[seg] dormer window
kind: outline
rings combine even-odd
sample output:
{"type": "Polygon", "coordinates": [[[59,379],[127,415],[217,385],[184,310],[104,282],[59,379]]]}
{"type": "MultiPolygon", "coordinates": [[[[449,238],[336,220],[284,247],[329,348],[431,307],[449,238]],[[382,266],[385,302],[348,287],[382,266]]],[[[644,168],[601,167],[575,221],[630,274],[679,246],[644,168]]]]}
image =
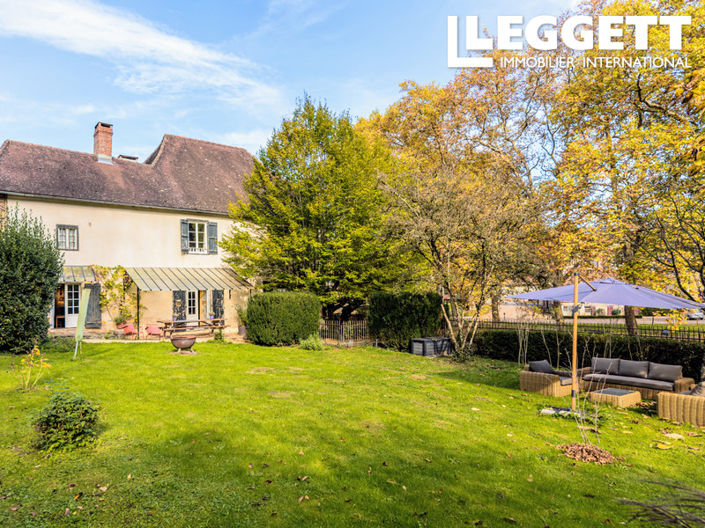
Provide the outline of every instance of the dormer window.
{"type": "Polygon", "coordinates": [[[56,241],[58,249],[66,251],[76,251],[79,249],[78,236],[78,226],[64,225],[57,225],[56,232],[56,241]]]}

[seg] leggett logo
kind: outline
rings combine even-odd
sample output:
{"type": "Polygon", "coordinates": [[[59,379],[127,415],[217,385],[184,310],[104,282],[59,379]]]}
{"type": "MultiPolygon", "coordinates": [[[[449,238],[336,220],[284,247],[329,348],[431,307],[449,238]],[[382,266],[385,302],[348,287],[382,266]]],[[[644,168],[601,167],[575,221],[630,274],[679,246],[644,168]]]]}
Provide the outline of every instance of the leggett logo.
{"type": "MultiPolygon", "coordinates": [[[[682,50],[682,27],[691,24],[691,16],[599,16],[597,26],[593,28],[593,17],[584,15],[567,17],[559,29],[556,16],[542,15],[530,19],[524,26],[524,16],[497,16],[497,50],[523,50],[525,42],[529,47],[539,50],[557,50],[559,33],[564,44],[569,48],[575,50],[589,50],[595,47],[595,33],[597,33],[597,49],[602,50],[624,50],[624,26],[634,26],[634,48],[640,50],[649,50],[649,28],[653,26],[667,26],[669,30],[669,46],[671,50],[682,50]]],[[[448,16],[448,67],[456,68],[479,67],[492,67],[494,63],[492,57],[475,57],[459,56],[459,16],[448,16]]],[[[468,52],[492,50],[494,45],[494,39],[480,36],[478,16],[466,16],[466,42],[465,47],[468,52]]],[[[568,60],[568,65],[572,64],[573,60],[568,60]]]]}

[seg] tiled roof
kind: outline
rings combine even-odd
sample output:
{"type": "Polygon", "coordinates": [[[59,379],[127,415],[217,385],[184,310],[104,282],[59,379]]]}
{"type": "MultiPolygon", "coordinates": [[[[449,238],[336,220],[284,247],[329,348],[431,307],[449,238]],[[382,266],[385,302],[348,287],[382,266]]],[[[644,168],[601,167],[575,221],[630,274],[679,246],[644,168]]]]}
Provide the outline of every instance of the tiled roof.
{"type": "Polygon", "coordinates": [[[8,140],[0,148],[0,193],[18,194],[127,205],[222,213],[228,213],[228,204],[244,198],[243,177],[253,166],[252,156],[244,149],[172,135],[165,135],[160,145],[144,163],[115,158],[110,163],[98,162],[96,155],[8,140]]]}

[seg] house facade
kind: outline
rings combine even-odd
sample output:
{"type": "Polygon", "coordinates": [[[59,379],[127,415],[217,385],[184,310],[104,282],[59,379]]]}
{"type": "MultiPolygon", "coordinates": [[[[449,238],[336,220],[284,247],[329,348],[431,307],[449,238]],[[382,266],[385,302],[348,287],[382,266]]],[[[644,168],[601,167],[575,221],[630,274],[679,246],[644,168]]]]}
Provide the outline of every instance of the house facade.
{"type": "Polygon", "coordinates": [[[53,235],[64,256],[64,269],[49,318],[52,329],[75,329],[83,290],[90,289],[86,327],[95,331],[112,331],[116,319],[115,306],[108,305],[105,274],[120,267],[125,269],[127,290],[141,308],[130,318],[141,329],[159,321],[224,318],[228,327],[237,328],[237,309],[245,305],[251,286],[224,264],[219,239],[230,227],[229,204],[244,199],[242,179],[252,168],[253,158],[243,149],[172,135],[165,135],[157,149],[142,164],[130,156],[112,156],[112,125],[100,122],[94,128],[94,153],[83,153],[9,140],[0,145],[0,210],[17,206],[40,218],[53,235]]]}

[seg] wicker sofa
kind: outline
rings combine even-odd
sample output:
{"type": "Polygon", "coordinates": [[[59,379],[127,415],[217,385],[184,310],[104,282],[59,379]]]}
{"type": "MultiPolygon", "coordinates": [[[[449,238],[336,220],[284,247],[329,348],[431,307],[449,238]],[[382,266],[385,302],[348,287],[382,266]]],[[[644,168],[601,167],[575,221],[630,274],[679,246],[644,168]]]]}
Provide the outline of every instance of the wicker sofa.
{"type": "MultiPolygon", "coordinates": [[[[538,372],[531,369],[532,365],[537,362],[532,362],[532,364],[525,366],[524,370],[520,372],[520,390],[528,392],[536,392],[544,395],[558,397],[567,396],[571,394],[571,385],[572,375],[570,371],[551,369],[551,372],[538,372]]],[[[577,370],[578,378],[590,371],[589,367],[577,370]]]]}
{"type": "Polygon", "coordinates": [[[592,391],[607,388],[614,388],[640,391],[642,399],[655,400],[661,392],[677,393],[689,390],[694,384],[694,379],[682,377],[682,367],[677,365],[668,365],[645,361],[634,361],[622,359],[602,358],[592,358],[592,365],[589,372],[581,377],[581,389],[585,391],[592,391]]]}
{"type": "Polygon", "coordinates": [[[662,392],[658,394],[658,414],[660,418],[674,422],[681,423],[689,423],[696,426],[705,426],[705,397],[699,396],[695,396],[685,393],[662,392]]]}

